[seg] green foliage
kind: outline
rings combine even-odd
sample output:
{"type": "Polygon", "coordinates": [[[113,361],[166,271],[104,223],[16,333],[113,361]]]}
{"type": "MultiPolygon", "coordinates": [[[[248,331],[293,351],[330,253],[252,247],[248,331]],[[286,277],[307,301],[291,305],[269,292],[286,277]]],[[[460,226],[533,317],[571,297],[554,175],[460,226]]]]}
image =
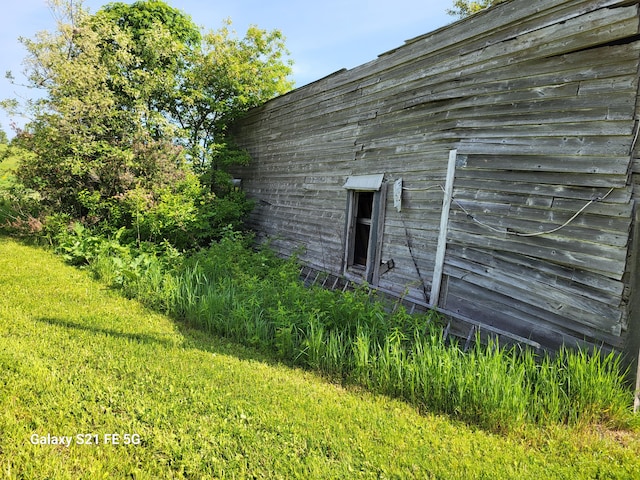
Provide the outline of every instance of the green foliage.
{"type": "MultiPolygon", "coordinates": [[[[165,84],[174,71],[154,71],[153,78],[137,68],[138,58],[135,54],[137,48],[131,36],[99,15],[90,18],[82,9],[73,13],[73,23],[61,23],[56,34],[42,33],[33,40],[22,39],[29,52],[30,82],[46,89],[47,96],[32,107],[35,119],[16,138],[15,143],[34,154],[21,164],[17,175],[25,186],[41,193],[43,205],[52,213],[66,213],[89,224],[112,223],[111,211],[118,197],[139,184],[149,189],[170,184],[185,173],[183,150],[174,146],[171,138],[163,138],[159,133],[168,134],[174,129],[152,109],[158,95],[151,86],[155,84],[165,84]],[[138,88],[140,72],[144,73],[144,88],[138,88]],[[123,99],[123,92],[129,92],[136,100],[123,99]],[[114,53],[108,46],[114,43],[120,46],[114,53]],[[131,75],[122,74],[121,69],[127,67],[131,75]]],[[[168,57],[173,54],[173,45],[168,45],[154,37],[154,48],[168,57]]]]}
{"type": "Polygon", "coordinates": [[[17,165],[17,161],[16,157],[11,155],[11,152],[8,146],[0,144],[0,190],[5,190],[11,186],[14,182],[14,171],[17,165]]]}
{"type": "MultiPolygon", "coordinates": [[[[105,25],[118,30],[128,39],[127,44],[116,41],[109,35],[103,36],[101,47],[103,61],[109,66],[110,75],[109,82],[110,89],[116,93],[121,104],[136,107],[142,99],[152,112],[162,115],[174,100],[176,89],[181,82],[187,70],[191,51],[199,49],[202,34],[189,16],[162,1],[154,0],[146,0],[127,4],[120,2],[107,4],[94,15],[91,22],[96,30],[105,25]]],[[[166,125],[148,125],[155,134],[165,133],[166,125]]]]}
{"type": "Polygon", "coordinates": [[[219,238],[230,224],[235,229],[240,228],[245,217],[252,205],[241,192],[232,192],[224,196],[217,196],[206,189],[194,174],[190,173],[174,184],[157,187],[152,190],[141,187],[133,188],[119,198],[118,210],[123,222],[127,227],[127,233],[124,238],[141,242],[156,242],[168,241],[179,249],[187,249],[197,245],[207,245],[211,240],[219,238]]]}
{"type": "MultiPolygon", "coordinates": [[[[179,248],[190,248],[196,245],[207,245],[211,239],[219,237],[222,228],[228,224],[238,227],[251,206],[240,193],[218,197],[203,187],[197,176],[185,168],[176,168],[181,162],[179,152],[172,147],[160,145],[156,142],[135,148],[128,156],[113,155],[110,162],[105,162],[105,156],[94,162],[79,162],[84,176],[86,168],[93,167],[87,174],[88,181],[84,183],[63,167],[44,160],[45,156],[34,156],[24,160],[17,174],[22,182],[41,195],[40,207],[44,207],[46,212],[60,213],[111,234],[122,227],[128,231],[123,238],[138,242],[161,242],[166,239],[179,248]]],[[[32,216],[37,217],[34,210],[32,216]]]]}
{"type": "MultiPolygon", "coordinates": [[[[22,161],[17,172],[18,181],[29,191],[37,192],[40,205],[30,215],[44,225],[47,216],[62,214],[109,235],[125,227],[123,238],[139,242],[169,240],[181,249],[206,244],[220,236],[221,229],[229,224],[237,229],[251,204],[231,187],[225,170],[229,165],[248,162],[248,155],[233,145],[226,126],[244,111],[290,88],[290,66],[286,62],[283,35],[251,27],[243,39],[234,38],[227,25],[219,31],[202,34],[189,16],[159,0],[110,3],[93,15],[84,10],[81,2],[62,1],[54,3],[59,21],[57,32],[41,32],[32,39],[21,39],[29,54],[26,60],[28,83],[45,91],[42,97],[25,105],[32,120],[12,143],[32,153],[22,161]]],[[[21,107],[16,101],[3,101],[3,107],[14,110],[21,107]]]]}
{"type": "Polygon", "coordinates": [[[227,21],[223,27],[216,31],[209,32],[203,36],[201,49],[193,50],[190,62],[191,67],[185,74],[183,81],[179,86],[174,101],[169,107],[169,114],[184,131],[181,142],[187,150],[197,172],[208,176],[210,182],[214,180],[215,173],[230,163],[245,163],[247,158],[233,144],[227,127],[247,110],[291,89],[293,85],[287,78],[291,73],[291,64],[283,59],[287,53],[282,33],[276,30],[270,32],[251,26],[243,38],[237,38],[230,28],[231,22],[227,21]]]}
{"type": "MultiPolygon", "coordinates": [[[[166,28],[172,37],[186,46],[191,47],[197,46],[201,40],[201,35],[199,30],[188,15],[170,6],[165,2],[156,0],[145,0],[128,4],[117,2],[108,3],[97,13],[98,17],[104,16],[123,30],[128,30],[136,43],[141,56],[146,60],[146,69],[153,69],[158,64],[154,60],[158,52],[152,52],[146,44],[148,32],[158,28],[166,28]]],[[[162,59],[161,66],[166,62],[176,61],[167,57],[162,59]]]]}
{"type": "Polygon", "coordinates": [[[503,2],[505,0],[454,0],[452,9],[448,9],[447,11],[448,15],[457,16],[460,18],[465,18],[493,5],[503,2]]]}
{"type": "MultiPolygon", "coordinates": [[[[101,255],[107,254],[109,249],[102,237],[89,234],[83,225],[77,222],[64,238],[60,238],[60,244],[57,249],[65,260],[72,265],[87,265],[94,261],[101,255]]],[[[119,245],[116,241],[114,245],[119,245]]]]}
{"type": "Polygon", "coordinates": [[[16,177],[16,171],[21,163],[28,157],[28,153],[12,146],[0,145],[0,231],[21,236],[31,236],[40,234],[44,228],[40,217],[41,205],[39,194],[21,184],[16,177]]]}

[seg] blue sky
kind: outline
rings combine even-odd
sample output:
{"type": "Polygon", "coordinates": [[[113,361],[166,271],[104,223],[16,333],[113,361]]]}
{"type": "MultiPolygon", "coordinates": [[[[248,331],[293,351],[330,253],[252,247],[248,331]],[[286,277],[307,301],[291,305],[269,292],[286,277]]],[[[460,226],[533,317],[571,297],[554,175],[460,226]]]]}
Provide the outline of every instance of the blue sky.
{"type": "MultiPolygon", "coordinates": [[[[454,0],[325,0],[318,2],[282,0],[166,0],[169,4],[189,14],[197,24],[207,29],[218,29],[226,18],[230,18],[238,35],[242,36],[250,24],[267,30],[278,29],[285,35],[287,47],[294,62],[294,80],[299,87],[343,68],[352,68],[376,58],[378,54],[402,45],[405,40],[430,32],[455,20],[445,13],[454,0]]],[[[4,77],[4,72],[11,70],[16,78],[20,80],[25,52],[18,40],[20,36],[31,38],[38,30],[55,30],[55,22],[46,0],[9,0],[3,4],[3,27],[0,32],[0,99],[29,97],[31,91],[10,84],[4,77]]],[[[11,136],[10,122],[14,121],[20,126],[25,119],[8,117],[0,110],[0,126],[11,136]]],[[[109,1],[105,0],[85,0],[84,5],[93,13],[109,1]]]]}

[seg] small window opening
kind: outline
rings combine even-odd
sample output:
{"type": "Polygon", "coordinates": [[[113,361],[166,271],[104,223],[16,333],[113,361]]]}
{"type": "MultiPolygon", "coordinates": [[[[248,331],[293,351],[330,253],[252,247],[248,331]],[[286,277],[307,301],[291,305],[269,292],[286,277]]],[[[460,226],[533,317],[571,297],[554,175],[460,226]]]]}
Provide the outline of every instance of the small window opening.
{"type": "Polygon", "coordinates": [[[372,221],[374,192],[358,192],[356,195],[357,209],[355,231],[353,259],[353,264],[366,267],[369,249],[372,221]]]}
{"type": "Polygon", "coordinates": [[[365,281],[372,285],[377,285],[379,272],[384,224],[384,215],[386,199],[386,183],[383,183],[384,174],[377,174],[373,175],[349,176],[343,187],[348,191],[347,200],[344,244],[343,271],[348,278],[365,281]]]}

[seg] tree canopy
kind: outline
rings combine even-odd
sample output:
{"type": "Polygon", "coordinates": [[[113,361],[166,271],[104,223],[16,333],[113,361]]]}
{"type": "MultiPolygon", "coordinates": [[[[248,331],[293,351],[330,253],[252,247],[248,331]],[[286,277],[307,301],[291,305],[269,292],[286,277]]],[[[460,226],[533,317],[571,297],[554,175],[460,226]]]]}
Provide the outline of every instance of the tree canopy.
{"type": "MultiPolygon", "coordinates": [[[[219,186],[225,177],[219,171],[225,164],[247,158],[234,150],[226,126],[246,110],[292,88],[289,78],[291,68],[281,32],[251,27],[243,38],[237,38],[227,22],[218,31],[202,32],[189,16],[159,0],[143,0],[130,4],[111,2],[92,15],[76,0],[52,0],[50,4],[58,23],[56,32],[40,32],[32,39],[20,38],[27,50],[26,75],[31,86],[42,91],[44,96],[23,105],[32,120],[16,135],[15,144],[33,153],[23,161],[17,175],[25,186],[39,193],[42,205],[52,212],[112,229],[123,226],[136,231],[139,240],[145,227],[147,237],[161,238],[171,232],[198,232],[204,238],[211,222],[222,225],[236,221],[249,207],[237,192],[219,186]]],[[[3,105],[17,108],[15,101],[3,105]]]]}
{"type": "Polygon", "coordinates": [[[183,143],[198,170],[202,173],[237,156],[228,156],[230,143],[227,137],[227,126],[247,110],[291,89],[293,84],[287,79],[290,72],[290,65],[283,61],[285,51],[283,35],[278,31],[267,32],[254,26],[249,28],[244,38],[235,38],[230,28],[231,24],[229,20],[221,29],[204,35],[201,48],[192,52],[191,66],[180,86],[169,113],[186,134],[183,138],[183,143]]]}
{"type": "Polygon", "coordinates": [[[488,7],[504,1],[505,0],[454,0],[453,4],[453,8],[447,10],[448,14],[462,18],[467,17],[488,7]]]}

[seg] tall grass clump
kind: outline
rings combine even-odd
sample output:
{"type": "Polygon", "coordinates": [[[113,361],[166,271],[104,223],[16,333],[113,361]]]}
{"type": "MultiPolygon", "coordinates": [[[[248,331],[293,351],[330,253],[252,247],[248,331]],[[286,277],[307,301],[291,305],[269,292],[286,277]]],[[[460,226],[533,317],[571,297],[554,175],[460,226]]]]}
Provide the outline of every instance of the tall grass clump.
{"type": "Polygon", "coordinates": [[[556,361],[561,383],[565,386],[567,411],[563,412],[570,423],[603,423],[621,427],[619,420],[623,418],[628,409],[628,393],[625,389],[624,380],[626,373],[621,364],[622,357],[614,352],[606,354],[596,347],[591,350],[582,349],[570,350],[562,348],[556,357],[556,361]]]}
{"type": "MultiPolygon", "coordinates": [[[[411,341],[395,332],[382,343],[374,347],[373,352],[369,352],[369,387],[381,392],[401,397],[427,410],[446,413],[494,430],[504,430],[523,423],[526,419],[529,398],[524,381],[524,367],[514,362],[510,352],[500,348],[497,342],[491,341],[485,347],[478,341],[472,350],[465,352],[455,343],[445,343],[441,332],[434,328],[426,332],[415,331],[411,341]]],[[[361,377],[366,375],[359,371],[361,377]]]]}
{"type": "Polygon", "coordinates": [[[364,285],[341,293],[316,287],[306,288],[299,278],[299,266],[294,259],[281,260],[268,248],[253,249],[248,238],[231,231],[209,248],[183,255],[165,246],[144,249],[121,246],[117,238],[107,239],[87,238],[86,232],[75,232],[59,249],[73,261],[86,264],[99,276],[128,295],[209,332],[271,353],[281,361],[319,371],[340,382],[361,385],[373,391],[402,398],[424,410],[445,413],[495,431],[506,431],[528,422],[539,424],[578,424],[603,423],[617,427],[630,425],[633,421],[630,413],[633,395],[624,382],[621,358],[613,353],[606,355],[599,351],[562,349],[553,357],[517,347],[506,348],[493,339],[483,339],[477,334],[473,348],[465,352],[456,341],[444,338],[440,318],[433,312],[410,316],[401,305],[393,308],[364,285]]]}

